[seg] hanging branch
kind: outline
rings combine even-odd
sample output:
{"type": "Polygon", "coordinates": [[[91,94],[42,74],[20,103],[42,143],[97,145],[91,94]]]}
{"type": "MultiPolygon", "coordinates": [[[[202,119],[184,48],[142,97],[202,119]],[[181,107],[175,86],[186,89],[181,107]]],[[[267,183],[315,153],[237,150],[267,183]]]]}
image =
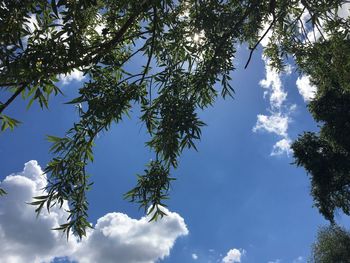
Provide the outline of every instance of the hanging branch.
{"type": "Polygon", "coordinates": [[[269,31],[270,31],[274,24],[276,20],[275,16],[273,20],[271,23],[268,28],[256,43],[253,48],[250,48],[250,52],[249,57],[246,63],[244,68],[246,69],[248,66],[251,60],[253,54],[257,47],[266,36],[269,31]]]}

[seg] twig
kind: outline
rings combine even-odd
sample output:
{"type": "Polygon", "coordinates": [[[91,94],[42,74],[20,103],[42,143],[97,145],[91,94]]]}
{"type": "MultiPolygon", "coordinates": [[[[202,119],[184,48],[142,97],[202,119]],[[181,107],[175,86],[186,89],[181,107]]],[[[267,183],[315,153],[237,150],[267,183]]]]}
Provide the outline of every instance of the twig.
{"type": "Polygon", "coordinates": [[[267,34],[270,30],[274,24],[276,20],[276,17],[274,16],[273,20],[270,24],[268,28],[256,43],[253,48],[250,48],[250,52],[249,57],[246,63],[244,68],[246,69],[248,66],[251,60],[253,54],[257,47],[266,36],[267,34]]]}
{"type": "Polygon", "coordinates": [[[23,84],[21,87],[17,88],[16,92],[7,100],[4,104],[0,105],[0,115],[12,102],[13,101],[14,101],[17,96],[26,88],[26,84],[23,84]]]}
{"type": "MultiPolygon", "coordinates": [[[[305,28],[302,20],[300,18],[299,21],[300,22],[302,31],[305,38],[310,44],[311,42],[308,36],[307,32],[305,28]]],[[[316,42],[316,37],[315,40],[316,42]]]]}

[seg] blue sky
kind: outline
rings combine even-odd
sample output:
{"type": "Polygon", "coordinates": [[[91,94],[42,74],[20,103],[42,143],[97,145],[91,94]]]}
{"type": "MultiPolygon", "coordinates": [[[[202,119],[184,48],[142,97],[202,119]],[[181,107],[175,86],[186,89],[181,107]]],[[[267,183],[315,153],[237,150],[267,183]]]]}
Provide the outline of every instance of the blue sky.
{"type": "MultiPolygon", "coordinates": [[[[94,150],[95,160],[88,170],[94,183],[93,189],[89,193],[89,219],[94,225],[100,219],[89,239],[78,244],[72,237],[69,244],[59,235],[49,230],[53,223],[60,220],[61,212],[37,220],[32,207],[25,205],[29,195],[37,190],[37,185],[46,183],[39,178],[40,171],[39,164],[43,169],[51,157],[48,153],[49,144],[45,139],[46,134],[61,136],[78,118],[74,106],[61,104],[76,95],[77,89],[81,84],[76,78],[59,83],[66,95],[53,98],[49,110],[42,111],[36,104],[26,111],[26,102],[18,99],[6,113],[24,122],[13,131],[0,134],[0,157],[1,161],[0,178],[3,187],[8,190],[8,195],[0,200],[0,243],[5,245],[0,250],[6,262],[48,262],[55,257],[68,256],[77,262],[159,262],[243,262],[288,263],[305,262],[319,227],[327,223],[313,206],[309,193],[310,185],[305,171],[292,165],[292,154],[285,143],[279,148],[273,145],[282,140],[287,143],[305,130],[316,130],[317,126],[306,109],[306,103],[298,90],[296,83],[299,76],[299,88],[309,89],[306,79],[295,74],[292,66],[291,74],[275,75],[267,69],[260,52],[256,52],[247,70],[242,69],[248,56],[246,49],[240,46],[236,62],[237,70],[232,75],[232,84],[236,92],[234,99],[218,99],[214,106],[199,114],[207,125],[202,131],[202,141],[198,142],[198,152],[187,149],[181,157],[179,167],[172,175],[178,179],[172,185],[171,198],[168,202],[169,216],[161,222],[145,224],[144,211],[139,210],[137,206],[122,199],[122,195],[136,184],[136,174],[141,173],[152,154],[144,145],[148,137],[138,118],[138,108],[134,109],[130,119],[126,118],[108,132],[100,134],[94,150]],[[37,160],[28,164],[23,172],[24,164],[31,160],[37,160]],[[113,234],[106,237],[108,228],[113,234]]],[[[350,227],[348,218],[338,215],[338,221],[345,226],[350,227]]]]}

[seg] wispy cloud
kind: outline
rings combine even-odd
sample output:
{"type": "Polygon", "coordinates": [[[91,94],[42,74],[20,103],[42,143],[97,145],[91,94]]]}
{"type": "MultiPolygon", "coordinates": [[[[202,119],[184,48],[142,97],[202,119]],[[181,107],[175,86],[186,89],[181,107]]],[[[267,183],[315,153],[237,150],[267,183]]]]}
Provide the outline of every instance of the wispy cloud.
{"type": "Polygon", "coordinates": [[[270,104],[273,109],[279,109],[285,101],[287,97],[287,92],[284,91],[279,73],[269,65],[270,63],[269,59],[268,59],[264,56],[262,57],[265,64],[265,79],[261,80],[259,84],[266,90],[264,93],[265,97],[267,95],[269,96],[270,104]]]}
{"type": "MultiPolygon", "coordinates": [[[[258,83],[265,89],[264,93],[264,97],[269,99],[269,107],[267,110],[270,114],[257,114],[257,122],[253,128],[253,132],[264,132],[272,133],[280,137],[280,140],[276,142],[272,149],[271,156],[283,155],[284,154],[289,155],[291,151],[290,145],[291,141],[288,134],[288,127],[291,120],[290,115],[293,111],[296,105],[290,106],[286,106],[287,93],[284,89],[281,78],[281,73],[279,73],[269,65],[270,63],[269,59],[264,56],[262,58],[265,64],[265,78],[258,83]]],[[[291,67],[287,67],[286,75],[291,74],[291,67]]]]}
{"type": "Polygon", "coordinates": [[[65,203],[63,209],[53,208],[50,214],[45,211],[37,219],[34,211],[35,207],[27,204],[35,196],[45,194],[42,189],[48,184],[42,170],[36,161],[26,163],[23,172],[18,173],[7,176],[0,184],[9,193],[0,201],[0,254],[2,263],[49,262],[58,257],[65,257],[80,263],[90,263],[99,262],[110,263],[115,262],[116,258],[122,263],[153,263],[168,256],[177,238],[189,234],[183,218],[179,214],[165,210],[168,215],[161,220],[149,223],[149,217],[143,217],[139,219],[132,219],[126,214],[114,212],[105,215],[98,219],[94,229],[89,231],[87,237],[80,242],[72,235],[67,243],[66,236],[59,232],[50,230],[66,220],[68,207],[65,203]]]}

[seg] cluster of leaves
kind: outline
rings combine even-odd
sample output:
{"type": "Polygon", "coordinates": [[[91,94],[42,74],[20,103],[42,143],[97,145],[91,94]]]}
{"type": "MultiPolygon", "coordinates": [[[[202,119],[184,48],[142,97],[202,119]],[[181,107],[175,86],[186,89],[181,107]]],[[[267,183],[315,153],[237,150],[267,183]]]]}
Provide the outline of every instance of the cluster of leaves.
{"type": "Polygon", "coordinates": [[[309,260],[310,263],[332,263],[336,262],[343,263],[350,262],[350,232],[343,228],[336,225],[331,225],[327,227],[323,227],[319,229],[318,234],[317,240],[314,244],[312,248],[312,252],[311,256],[309,260]]]}
{"type": "Polygon", "coordinates": [[[135,201],[140,203],[140,208],[149,209],[147,213],[152,215],[150,221],[155,220],[160,216],[162,217],[167,214],[160,208],[166,207],[162,200],[167,199],[171,180],[176,180],[173,178],[169,178],[169,172],[167,167],[163,165],[160,161],[151,161],[148,165],[148,169],[146,169],[144,175],[138,175],[138,181],[137,186],[125,194],[124,197],[134,202],[135,201]]]}
{"type": "MultiPolygon", "coordinates": [[[[45,170],[49,181],[44,195],[39,197],[33,202],[39,214],[43,207],[49,210],[55,203],[61,206],[67,201],[69,206],[68,222],[58,227],[69,235],[70,231],[81,237],[86,234],[88,204],[85,193],[91,187],[85,167],[93,158],[93,146],[97,134],[107,130],[113,122],[118,123],[133,105],[139,104],[142,110],[141,121],[145,123],[151,139],[145,144],[154,151],[156,161],[151,162],[144,175],[138,177],[138,186],[126,194],[126,198],[139,202],[142,207],[151,206],[147,213],[154,213],[152,219],[164,215],[160,208],[166,198],[172,178],[169,173],[178,166],[179,156],[185,148],[196,148],[195,143],[201,136],[201,128],[204,124],[197,115],[198,111],[212,105],[220,92],[223,97],[234,95],[229,74],[234,68],[233,61],[238,43],[248,43],[251,50],[246,67],[254,51],[268,32],[273,31],[264,53],[270,58],[271,64],[279,70],[283,70],[285,56],[292,55],[302,70],[312,75],[313,69],[307,67],[313,59],[312,50],[323,49],[310,41],[303,27],[318,28],[322,19],[328,21],[329,31],[343,27],[346,22],[331,15],[331,11],[346,1],[327,1],[251,0],[247,1],[197,0],[174,1],[170,0],[117,1],[103,0],[16,1],[4,0],[0,6],[0,87],[2,92],[11,92],[9,99],[0,104],[0,114],[7,108],[18,95],[29,100],[29,106],[36,101],[43,107],[47,107],[50,96],[59,94],[61,90],[56,85],[58,75],[67,74],[79,68],[90,80],[79,89],[80,96],[70,102],[79,108],[80,119],[62,138],[50,136],[54,157],[45,170]],[[305,11],[309,13],[311,19],[306,22],[300,20],[305,11]],[[131,71],[130,66],[136,59],[143,64],[140,68],[134,63],[131,71]]],[[[0,120],[4,129],[14,127],[19,122],[1,114],[0,120]]],[[[341,40],[337,42],[322,39],[321,44],[332,43],[337,47],[341,40]]]]}

